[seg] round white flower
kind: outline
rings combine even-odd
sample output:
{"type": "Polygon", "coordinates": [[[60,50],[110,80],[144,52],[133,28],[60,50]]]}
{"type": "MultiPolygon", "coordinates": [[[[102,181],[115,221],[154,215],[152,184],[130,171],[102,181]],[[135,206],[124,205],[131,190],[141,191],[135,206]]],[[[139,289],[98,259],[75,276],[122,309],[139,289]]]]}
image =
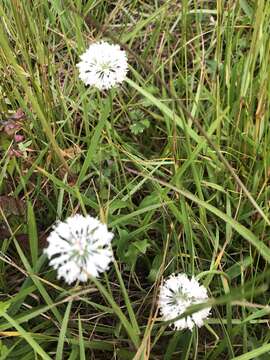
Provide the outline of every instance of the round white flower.
{"type": "Polygon", "coordinates": [[[77,214],[68,218],[63,222],[57,222],[47,240],[49,244],[45,251],[50,260],[50,265],[57,270],[58,278],[64,278],[68,285],[77,280],[84,282],[87,281],[89,275],[96,277],[101,273],[107,270],[110,262],[113,260],[113,254],[111,246],[111,241],[113,237],[113,233],[109,232],[106,225],[101,223],[99,220],[88,215],[87,217],[77,214]]]}
{"type": "Polygon", "coordinates": [[[106,42],[102,41],[90,45],[88,49],[80,57],[81,61],[76,65],[79,69],[79,78],[87,85],[94,86],[101,90],[110,88],[121,83],[125,80],[128,69],[127,57],[125,51],[121,50],[119,45],[112,45],[106,42]]]}
{"type": "MultiPolygon", "coordinates": [[[[193,277],[189,280],[186,274],[180,273],[177,275],[173,274],[167,278],[161,286],[158,303],[162,317],[164,321],[169,321],[182,315],[187,309],[191,305],[207,302],[208,298],[207,291],[205,287],[199,284],[199,282],[193,277]]],[[[202,327],[204,320],[210,315],[210,308],[205,308],[196,312],[191,315],[174,321],[173,325],[177,330],[181,330],[187,328],[191,330],[195,324],[199,327],[202,327]]]]}

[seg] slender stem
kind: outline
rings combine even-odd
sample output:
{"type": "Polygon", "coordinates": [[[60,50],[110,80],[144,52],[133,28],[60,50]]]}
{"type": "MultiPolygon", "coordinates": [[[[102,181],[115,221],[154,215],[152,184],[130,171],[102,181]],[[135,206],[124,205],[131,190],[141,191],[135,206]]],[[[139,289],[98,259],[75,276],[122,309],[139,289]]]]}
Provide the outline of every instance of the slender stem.
{"type": "Polygon", "coordinates": [[[129,299],[127,291],[125,287],[124,282],[120,273],[118,265],[116,261],[114,261],[114,265],[119,282],[124,298],[128,313],[129,313],[129,317],[132,324],[137,334],[141,333],[140,332],[140,329],[137,322],[136,317],[129,299]]]}
{"type": "Polygon", "coordinates": [[[102,285],[98,279],[94,277],[89,275],[89,279],[93,282],[103,296],[108,302],[111,306],[115,313],[118,317],[130,338],[134,345],[137,350],[140,344],[140,340],[136,330],[133,327],[129,322],[128,320],[120,308],[103,285],[102,285]]]}

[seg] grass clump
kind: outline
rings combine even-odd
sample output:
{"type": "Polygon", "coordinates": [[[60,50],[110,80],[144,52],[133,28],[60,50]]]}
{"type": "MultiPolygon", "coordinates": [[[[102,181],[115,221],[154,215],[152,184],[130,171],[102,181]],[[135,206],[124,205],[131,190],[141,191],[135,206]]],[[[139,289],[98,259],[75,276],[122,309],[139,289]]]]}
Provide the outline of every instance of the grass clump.
{"type": "MultiPolygon", "coordinates": [[[[270,256],[269,241],[269,201],[270,141],[269,124],[270,44],[269,40],[270,6],[268,1],[231,0],[225,1],[125,1],[119,2],[70,0],[32,1],[3,0],[0,4],[0,102],[1,106],[0,151],[0,284],[1,292],[0,315],[0,359],[208,359],[268,359],[270,350],[268,277],[270,256]],[[115,260],[109,271],[98,279],[92,278],[86,283],[65,284],[49,266],[43,251],[53,224],[75,213],[100,217],[114,234],[113,245],[115,260]],[[207,288],[213,312],[200,329],[176,331],[162,320],[157,308],[159,288],[163,278],[179,271],[195,277],[207,288]],[[84,85],[78,76],[77,64],[80,56],[92,42],[102,40],[120,45],[127,53],[129,66],[128,77],[123,84],[108,91],[101,91],[84,85]]],[[[195,310],[190,308],[185,315],[192,315],[195,310]]]]}

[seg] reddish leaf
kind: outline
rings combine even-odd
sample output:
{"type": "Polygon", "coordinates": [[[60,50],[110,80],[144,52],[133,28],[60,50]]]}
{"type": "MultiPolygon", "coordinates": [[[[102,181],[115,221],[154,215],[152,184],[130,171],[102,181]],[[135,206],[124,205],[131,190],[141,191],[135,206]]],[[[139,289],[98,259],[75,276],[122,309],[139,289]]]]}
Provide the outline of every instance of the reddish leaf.
{"type": "Polygon", "coordinates": [[[21,108],[19,108],[16,113],[12,114],[9,118],[11,120],[16,120],[14,121],[21,120],[25,119],[26,116],[24,112],[21,108]]]}

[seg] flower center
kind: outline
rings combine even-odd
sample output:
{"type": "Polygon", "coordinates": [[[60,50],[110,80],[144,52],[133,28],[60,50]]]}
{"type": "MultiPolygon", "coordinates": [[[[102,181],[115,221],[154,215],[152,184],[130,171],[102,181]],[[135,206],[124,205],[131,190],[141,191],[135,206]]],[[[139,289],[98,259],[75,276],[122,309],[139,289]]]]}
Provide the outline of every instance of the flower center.
{"type": "Polygon", "coordinates": [[[179,291],[177,292],[176,292],[173,298],[173,302],[175,305],[179,303],[180,301],[180,303],[185,302],[190,302],[190,297],[185,293],[179,291]]]}
{"type": "Polygon", "coordinates": [[[103,72],[108,70],[112,71],[112,67],[110,62],[108,61],[106,62],[104,62],[100,64],[100,68],[102,72],[103,70],[103,72]]]}
{"type": "Polygon", "coordinates": [[[78,239],[75,244],[75,248],[77,253],[81,256],[85,255],[84,254],[84,250],[80,241],[78,239]]]}

